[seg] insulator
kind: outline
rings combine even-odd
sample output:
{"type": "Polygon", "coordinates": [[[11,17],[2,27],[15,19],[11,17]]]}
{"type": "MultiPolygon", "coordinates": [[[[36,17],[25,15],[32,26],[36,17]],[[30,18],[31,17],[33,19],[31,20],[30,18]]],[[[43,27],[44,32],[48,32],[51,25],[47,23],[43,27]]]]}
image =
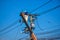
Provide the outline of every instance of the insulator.
{"type": "Polygon", "coordinates": [[[30,24],[31,28],[31,29],[35,29],[35,24],[33,23],[30,24]]]}
{"type": "Polygon", "coordinates": [[[31,27],[35,27],[35,24],[33,23],[32,22],[31,27]]]}
{"type": "Polygon", "coordinates": [[[24,15],[26,21],[28,21],[28,15],[24,15]]]}

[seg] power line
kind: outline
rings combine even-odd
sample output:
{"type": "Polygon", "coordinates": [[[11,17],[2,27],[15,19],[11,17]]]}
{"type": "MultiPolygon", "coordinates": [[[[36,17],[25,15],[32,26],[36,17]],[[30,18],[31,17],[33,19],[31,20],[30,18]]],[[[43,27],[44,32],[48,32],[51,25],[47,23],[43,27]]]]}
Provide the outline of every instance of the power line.
{"type": "MultiPolygon", "coordinates": [[[[54,10],[55,9],[56,9],[60,7],[60,5],[56,6],[55,7],[43,12],[41,12],[41,16],[42,15],[46,13],[54,10]]],[[[36,22],[40,30],[42,30],[39,26],[38,21],[36,22]]],[[[40,34],[44,34],[46,33],[42,33],[40,34]]],[[[46,32],[49,33],[50,33],[50,32],[46,32]]],[[[50,31],[52,32],[54,31],[50,31]]]]}
{"type": "Polygon", "coordinates": [[[17,26],[1,34],[0,36],[5,34],[15,29],[16,27],[17,29],[17,26]]]}
{"type": "Polygon", "coordinates": [[[19,24],[21,25],[18,25],[5,32],[0,35],[0,36],[5,34],[15,29],[16,28],[17,28],[23,24],[19,24]]]}
{"type": "Polygon", "coordinates": [[[46,32],[41,32],[35,34],[37,35],[43,35],[52,33],[56,33],[56,32],[60,31],[60,29],[57,29],[52,31],[46,32]]]}
{"type": "Polygon", "coordinates": [[[60,5],[58,5],[54,7],[43,12],[38,13],[36,14],[42,15],[54,10],[60,7],[60,5]]]}
{"type": "MultiPolygon", "coordinates": [[[[16,37],[15,40],[17,40],[17,37],[20,30],[19,31],[19,26],[17,26],[18,29],[16,33],[16,37]]],[[[22,25],[21,23],[20,27],[22,25]]]]}
{"type": "MultiPolygon", "coordinates": [[[[58,28],[56,29],[51,31],[45,32],[44,32],[39,33],[41,32],[37,33],[35,34],[37,35],[41,34],[40,35],[44,34],[48,34],[60,31],[60,28],[58,28]]],[[[60,25],[56,25],[55,27],[58,26],[60,26],[60,25]]]]}
{"type": "Polygon", "coordinates": [[[21,40],[29,36],[25,36],[19,39],[20,40],[21,40]]]}
{"type": "Polygon", "coordinates": [[[35,11],[44,6],[51,2],[53,0],[49,0],[49,1],[38,7],[30,12],[31,13],[35,11]]]}
{"type": "Polygon", "coordinates": [[[2,32],[10,28],[16,24],[17,24],[18,20],[15,21],[15,22],[5,28],[1,30],[0,31],[1,32],[2,32]]]}
{"type": "Polygon", "coordinates": [[[60,39],[60,35],[57,36],[59,37],[56,37],[50,38],[50,40],[55,39],[53,40],[57,39],[60,39]]]}
{"type": "MultiPolygon", "coordinates": [[[[37,14],[40,15],[38,14],[42,15],[49,12],[54,10],[60,7],[60,5],[58,5],[54,7],[50,9],[49,9],[46,11],[39,13],[37,14]]],[[[56,32],[59,30],[60,30],[60,29],[58,29],[48,32],[38,33],[41,34],[47,34],[51,33],[56,32]]]]}
{"type": "MultiPolygon", "coordinates": [[[[51,40],[55,39],[54,40],[56,39],[60,39],[60,35],[56,36],[58,37],[49,37],[45,38],[47,37],[41,38],[42,37],[39,38],[37,37],[38,40],[46,40],[44,39],[51,40]]],[[[26,39],[27,40],[29,38],[24,37],[18,40],[22,40],[26,39]]],[[[28,36],[27,35],[27,37],[28,37],[28,36]]]]}
{"type": "Polygon", "coordinates": [[[36,23],[37,25],[40,30],[43,30],[40,26],[38,22],[38,18],[36,21],[36,23]]]}
{"type": "Polygon", "coordinates": [[[37,39],[40,40],[56,40],[60,39],[60,35],[57,36],[53,37],[46,37],[48,38],[45,37],[41,38],[41,37],[37,39]]]}

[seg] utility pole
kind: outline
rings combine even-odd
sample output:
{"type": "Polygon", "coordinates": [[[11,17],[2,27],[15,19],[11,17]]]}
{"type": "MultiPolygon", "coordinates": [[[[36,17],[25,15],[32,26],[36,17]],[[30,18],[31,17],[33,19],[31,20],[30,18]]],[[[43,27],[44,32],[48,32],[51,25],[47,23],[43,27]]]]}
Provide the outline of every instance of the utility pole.
{"type": "MultiPolygon", "coordinates": [[[[24,22],[27,27],[30,34],[30,40],[37,40],[37,39],[34,33],[33,32],[31,27],[29,26],[27,21],[26,20],[25,16],[25,12],[21,12],[20,15],[22,18],[24,22]]],[[[31,22],[32,24],[32,21],[31,22]]]]}

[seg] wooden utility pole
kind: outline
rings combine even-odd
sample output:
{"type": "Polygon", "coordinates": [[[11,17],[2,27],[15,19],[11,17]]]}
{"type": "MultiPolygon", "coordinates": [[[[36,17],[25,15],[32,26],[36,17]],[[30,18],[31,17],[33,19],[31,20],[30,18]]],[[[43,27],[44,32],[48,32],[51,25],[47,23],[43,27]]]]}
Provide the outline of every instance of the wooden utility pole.
{"type": "Polygon", "coordinates": [[[23,12],[21,13],[20,14],[20,15],[22,18],[24,22],[27,27],[29,32],[30,32],[30,40],[37,40],[37,39],[31,28],[29,26],[26,20],[25,19],[24,15],[26,14],[23,12]]]}

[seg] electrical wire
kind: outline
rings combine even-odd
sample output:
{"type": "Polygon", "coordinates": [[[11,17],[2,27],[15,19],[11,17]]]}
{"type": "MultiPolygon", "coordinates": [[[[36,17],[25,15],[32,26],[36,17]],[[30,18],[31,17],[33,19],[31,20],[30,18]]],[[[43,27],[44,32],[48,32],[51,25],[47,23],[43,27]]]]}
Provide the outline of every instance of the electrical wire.
{"type": "MultiPolygon", "coordinates": [[[[42,15],[49,12],[54,10],[58,8],[60,8],[60,5],[58,5],[46,11],[42,12],[40,13],[42,14],[38,13],[41,15],[42,15]]],[[[41,34],[47,34],[51,33],[56,32],[59,30],[60,30],[60,29],[58,29],[48,32],[38,33],[41,34]]]]}
{"type": "MultiPolygon", "coordinates": [[[[15,29],[19,27],[19,25],[16,26],[5,32],[0,35],[1,36],[15,29]]],[[[21,23],[20,26],[22,25],[21,23]]]]}
{"type": "Polygon", "coordinates": [[[21,40],[29,36],[25,36],[19,39],[20,40],[21,40]]]}
{"type": "MultiPolygon", "coordinates": [[[[60,28],[58,28],[56,29],[51,31],[45,32],[40,32],[35,34],[37,35],[41,34],[40,35],[46,34],[55,33],[59,31],[60,31],[60,28]]],[[[57,25],[53,27],[59,26],[60,26],[60,25],[57,25]]]]}
{"type": "Polygon", "coordinates": [[[60,5],[58,5],[54,7],[43,12],[37,13],[38,14],[41,16],[42,15],[52,11],[58,8],[60,8],[60,5]]]}
{"type": "Polygon", "coordinates": [[[5,31],[6,30],[17,24],[18,20],[15,21],[15,22],[5,28],[1,30],[0,31],[1,32],[5,31]]]}
{"type": "Polygon", "coordinates": [[[41,30],[43,30],[40,26],[38,22],[38,18],[36,21],[37,27],[41,30]]]}
{"type": "Polygon", "coordinates": [[[31,13],[35,11],[44,6],[53,1],[51,0],[49,0],[49,1],[38,7],[30,12],[31,13]]]}
{"type": "Polygon", "coordinates": [[[50,40],[55,39],[53,40],[57,39],[60,39],[60,35],[57,36],[59,37],[56,37],[50,38],[50,40]]]}
{"type": "Polygon", "coordinates": [[[56,40],[60,39],[60,35],[56,36],[58,37],[50,37],[44,38],[46,37],[42,38],[41,37],[37,39],[40,40],[56,40]]]}
{"type": "Polygon", "coordinates": [[[17,26],[1,34],[0,36],[5,34],[15,29],[16,27],[17,29],[17,26]]]}
{"type": "MultiPolygon", "coordinates": [[[[18,34],[20,30],[19,26],[17,26],[18,29],[16,33],[16,37],[15,40],[17,40],[18,34]]],[[[19,25],[22,26],[22,25],[23,24],[19,25]]]]}

